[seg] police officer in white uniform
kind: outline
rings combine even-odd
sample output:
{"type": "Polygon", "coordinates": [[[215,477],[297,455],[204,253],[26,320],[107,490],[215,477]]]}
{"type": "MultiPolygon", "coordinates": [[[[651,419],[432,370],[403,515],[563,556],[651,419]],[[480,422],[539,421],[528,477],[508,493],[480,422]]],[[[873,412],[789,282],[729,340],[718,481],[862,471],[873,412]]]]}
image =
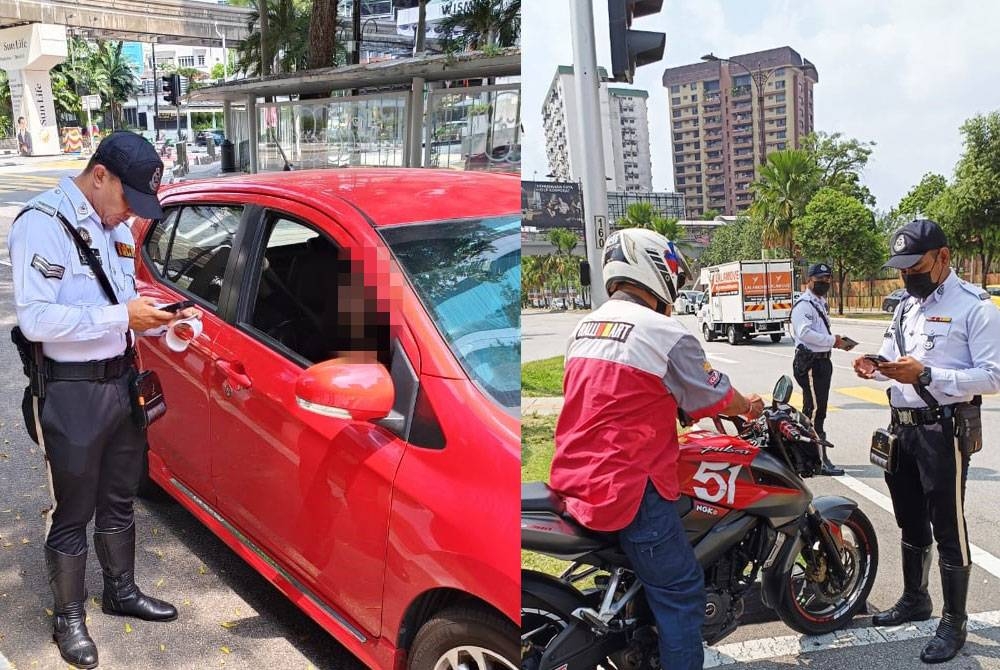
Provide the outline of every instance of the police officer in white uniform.
{"type": "Polygon", "coordinates": [[[862,356],[853,363],[859,377],[890,382],[891,432],[896,436],[897,466],[885,475],[902,539],[904,594],[891,609],[874,617],[874,625],[893,625],[930,618],[933,608],[927,590],[932,539],[937,542],[944,603],[942,618],[934,638],[924,647],[920,658],[927,663],[945,662],[956,655],[966,641],[966,600],[971,564],[964,512],[964,499],[969,457],[983,445],[980,412],[981,394],[1000,393],[1000,313],[984,291],[959,279],[950,269],[950,252],[944,232],[931,220],[914,220],[896,231],[890,239],[891,257],[885,266],[899,269],[910,296],[898,304],[893,323],[887,331],[879,354],[890,362],[875,364],[862,356]]]}
{"type": "Polygon", "coordinates": [[[79,668],[92,668],[98,664],[97,649],[86,628],[84,579],[87,553],[86,526],[95,517],[94,545],[104,574],[103,611],[148,620],[170,620],[178,616],[174,606],[144,595],[134,583],[135,532],[132,507],[145,456],[145,435],[133,419],[129,388],[135,373],[132,333],[157,328],[197,310],[176,315],[154,308],[152,299],[137,297],[135,285],[135,246],[126,221],[136,215],[146,218],[163,217],[156,194],[164,166],[149,143],[131,132],[117,132],[106,138],[81,174],[34,198],[14,222],[9,237],[17,317],[21,334],[30,342],[40,343],[44,358],[36,368],[44,379],[44,397],[25,392],[29,432],[44,448],[54,503],[48,513],[45,553],[54,600],[54,638],[64,659],[79,668]],[[110,303],[86,257],[65,226],[71,225],[95,254],[121,304],[110,303]]]}
{"type": "MultiPolygon", "coordinates": [[[[791,317],[792,333],[796,348],[793,363],[793,374],[803,393],[803,413],[812,419],[817,432],[822,439],[826,440],[825,425],[832,373],[831,349],[844,347],[841,336],[832,334],[825,297],[830,290],[832,274],[828,264],[818,263],[809,267],[807,289],[794,304],[791,317]]],[[[844,470],[831,464],[824,445],[822,451],[822,475],[839,476],[844,474],[844,470]]]]}

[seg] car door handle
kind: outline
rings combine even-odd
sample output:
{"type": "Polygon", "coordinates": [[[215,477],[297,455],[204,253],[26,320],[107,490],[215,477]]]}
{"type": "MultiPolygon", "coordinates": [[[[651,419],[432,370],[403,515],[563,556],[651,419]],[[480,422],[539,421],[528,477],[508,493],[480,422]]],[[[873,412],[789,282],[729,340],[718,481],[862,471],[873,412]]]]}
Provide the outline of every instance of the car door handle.
{"type": "Polygon", "coordinates": [[[250,377],[247,375],[242,363],[223,360],[215,360],[215,366],[225,377],[225,383],[229,385],[233,390],[238,390],[249,389],[252,384],[250,377]]]}

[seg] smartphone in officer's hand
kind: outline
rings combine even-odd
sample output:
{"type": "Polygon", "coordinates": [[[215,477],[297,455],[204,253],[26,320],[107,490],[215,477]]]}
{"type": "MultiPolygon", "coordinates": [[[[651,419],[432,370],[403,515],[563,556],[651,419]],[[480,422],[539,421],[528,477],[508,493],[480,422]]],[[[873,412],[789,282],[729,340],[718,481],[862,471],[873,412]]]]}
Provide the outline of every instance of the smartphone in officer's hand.
{"type": "Polygon", "coordinates": [[[862,357],[872,363],[877,369],[880,364],[889,362],[890,361],[880,354],[866,354],[862,357]]]}
{"type": "Polygon", "coordinates": [[[845,351],[850,351],[854,348],[860,343],[850,338],[845,336],[841,336],[841,348],[845,351]]]}
{"type": "Polygon", "coordinates": [[[157,309],[177,314],[176,313],[182,310],[195,306],[195,302],[191,300],[183,300],[177,302],[156,307],[157,309]]]}

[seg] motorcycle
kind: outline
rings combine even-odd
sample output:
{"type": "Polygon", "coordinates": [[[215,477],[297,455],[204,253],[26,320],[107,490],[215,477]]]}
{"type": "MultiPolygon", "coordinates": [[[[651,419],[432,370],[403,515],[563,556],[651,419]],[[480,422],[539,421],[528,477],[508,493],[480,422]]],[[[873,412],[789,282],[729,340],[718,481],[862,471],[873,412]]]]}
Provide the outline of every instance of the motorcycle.
{"type": "MultiPolygon", "coordinates": [[[[813,497],[804,479],[821,474],[821,439],[807,417],[788,404],[792,389],[791,379],[783,375],[774,388],[772,405],[755,421],[723,416],[735,426],[737,435],[728,435],[719,417],[714,419],[716,431],[695,430],[681,436],[678,468],[681,496],[676,504],[687,537],[705,574],[706,606],[702,634],[705,644],[715,644],[737,629],[744,607],[744,597],[760,576],[762,601],[787,625],[803,634],[820,635],[844,627],[865,604],[877,574],[878,544],[871,522],[852,499],[839,496],[813,497]]],[[[559,577],[522,569],[522,670],[591,670],[599,665],[624,670],[643,670],[660,668],[655,623],[639,583],[613,533],[599,533],[582,527],[565,513],[563,501],[541,481],[522,484],[521,517],[521,548],[572,562],[559,577]]]]}

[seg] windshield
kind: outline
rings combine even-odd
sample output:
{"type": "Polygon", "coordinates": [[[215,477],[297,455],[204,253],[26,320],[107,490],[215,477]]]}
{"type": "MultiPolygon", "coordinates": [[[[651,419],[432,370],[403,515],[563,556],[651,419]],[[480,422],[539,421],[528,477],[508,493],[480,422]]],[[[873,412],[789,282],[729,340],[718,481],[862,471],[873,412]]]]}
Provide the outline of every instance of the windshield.
{"type": "Polygon", "coordinates": [[[513,412],[520,408],[520,321],[519,298],[520,276],[520,215],[482,219],[439,222],[384,228],[380,232],[407,274],[421,301],[449,346],[471,379],[494,401],[513,412]]]}

